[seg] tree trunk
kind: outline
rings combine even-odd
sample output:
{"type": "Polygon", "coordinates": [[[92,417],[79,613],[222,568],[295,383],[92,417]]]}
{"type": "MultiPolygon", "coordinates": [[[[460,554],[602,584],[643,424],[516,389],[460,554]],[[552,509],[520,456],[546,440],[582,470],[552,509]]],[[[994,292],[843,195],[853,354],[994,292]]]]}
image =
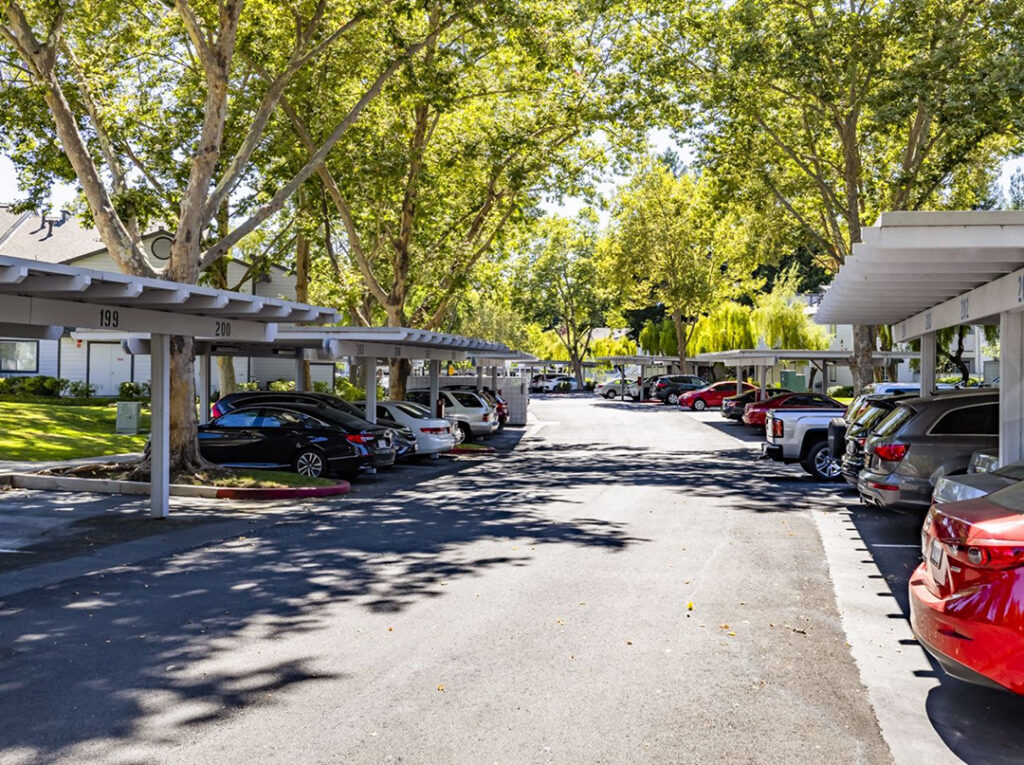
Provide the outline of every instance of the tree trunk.
{"type": "Polygon", "coordinates": [[[864,387],[874,382],[874,364],[873,355],[876,349],[876,331],[874,325],[854,325],[853,330],[854,335],[853,346],[853,352],[851,358],[851,371],[853,375],[854,393],[859,394],[864,387]]]}
{"type": "Polygon", "coordinates": [[[672,319],[675,330],[676,338],[676,348],[679,359],[680,371],[684,370],[687,356],[687,338],[683,321],[681,311],[677,310],[672,312],[672,319]]]}
{"type": "Polygon", "coordinates": [[[170,441],[169,462],[171,471],[193,472],[207,466],[199,453],[197,429],[196,394],[194,382],[194,339],[190,337],[172,336],[170,342],[169,370],[170,374],[169,399],[170,441]]]}
{"type": "Polygon", "coordinates": [[[233,358],[225,356],[216,356],[219,381],[219,396],[223,397],[237,391],[237,382],[233,358]]]}
{"type": "Polygon", "coordinates": [[[410,360],[405,358],[391,358],[389,362],[389,397],[393,400],[401,401],[405,399],[406,395],[408,377],[411,373],[412,365],[410,360]]]}
{"type": "MultiPolygon", "coordinates": [[[[300,231],[297,237],[295,268],[296,272],[296,285],[295,290],[296,300],[300,303],[308,303],[309,272],[310,262],[310,242],[306,234],[300,231]]],[[[302,383],[304,391],[312,391],[310,364],[309,360],[304,360],[302,366],[302,383]]],[[[299,202],[302,205],[302,195],[300,191],[299,202]]]]}

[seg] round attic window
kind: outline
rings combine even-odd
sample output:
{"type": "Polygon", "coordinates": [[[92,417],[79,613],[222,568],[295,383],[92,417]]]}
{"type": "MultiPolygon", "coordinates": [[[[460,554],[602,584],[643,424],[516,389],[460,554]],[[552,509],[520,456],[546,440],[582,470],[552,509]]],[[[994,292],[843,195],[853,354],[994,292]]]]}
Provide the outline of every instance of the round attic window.
{"type": "Polygon", "coordinates": [[[162,260],[168,260],[171,254],[171,248],[173,241],[170,237],[164,236],[158,236],[151,241],[150,248],[152,253],[155,258],[162,260]]]}

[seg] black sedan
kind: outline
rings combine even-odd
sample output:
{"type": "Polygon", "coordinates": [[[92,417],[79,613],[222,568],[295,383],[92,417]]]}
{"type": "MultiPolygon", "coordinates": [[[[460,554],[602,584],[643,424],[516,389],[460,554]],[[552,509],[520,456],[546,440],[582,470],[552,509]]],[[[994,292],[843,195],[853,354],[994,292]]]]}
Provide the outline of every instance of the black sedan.
{"type": "MultiPolygon", "coordinates": [[[[211,408],[215,418],[242,407],[248,408],[265,404],[290,406],[294,404],[318,407],[328,407],[348,414],[363,421],[363,427],[374,427],[365,418],[365,410],[333,394],[313,392],[295,391],[240,391],[226,396],[217,401],[211,408]]],[[[390,418],[382,417],[378,411],[376,425],[389,428],[392,432],[392,441],[396,451],[396,459],[400,460],[412,458],[416,455],[417,447],[415,436],[409,428],[390,418]]]]}
{"type": "MultiPolygon", "coordinates": [[[[727,419],[738,421],[742,420],[746,404],[761,400],[759,389],[755,389],[736,396],[729,397],[723,400],[721,411],[722,416],[727,419]]],[[[778,388],[766,388],[764,398],[766,399],[784,393],[791,393],[792,391],[780,387],[778,388]]]]}
{"type": "Polygon", "coordinates": [[[317,477],[329,474],[352,477],[364,466],[385,467],[395,462],[395,449],[388,428],[368,426],[364,421],[337,410],[327,408],[301,405],[267,405],[234,409],[199,428],[199,445],[203,457],[212,462],[235,467],[290,468],[304,476],[317,477]]]}

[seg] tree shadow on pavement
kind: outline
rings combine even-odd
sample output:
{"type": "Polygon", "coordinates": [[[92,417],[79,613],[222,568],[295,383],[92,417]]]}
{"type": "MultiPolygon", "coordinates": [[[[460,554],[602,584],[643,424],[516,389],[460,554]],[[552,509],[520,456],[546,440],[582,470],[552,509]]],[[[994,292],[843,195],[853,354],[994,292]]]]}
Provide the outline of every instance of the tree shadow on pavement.
{"type": "MultiPolygon", "coordinates": [[[[929,691],[926,703],[928,717],[939,736],[956,756],[966,763],[1018,763],[1024,761],[1024,741],[1020,736],[1020,721],[1024,716],[1024,700],[1009,693],[962,682],[946,674],[937,662],[921,648],[932,667],[932,675],[940,683],[929,691]]],[[[924,510],[900,511],[877,508],[852,502],[847,505],[852,524],[851,528],[865,544],[889,592],[898,604],[902,617],[909,621],[909,580],[921,560],[920,545],[924,510]]]]}
{"type": "Polygon", "coordinates": [[[122,739],[144,744],[156,735],[176,741],[178,729],[231,714],[254,703],[272,704],[274,691],[350,674],[344,666],[319,669],[316,656],[272,660],[258,655],[236,655],[237,637],[255,632],[261,639],[282,640],[325,628],[333,604],[350,603],[371,613],[398,613],[416,602],[443,596],[447,580],[479,576],[491,569],[531,565],[530,547],[568,544],[614,553],[645,540],[627,535],[622,524],[587,517],[586,511],[566,520],[555,520],[545,509],[557,502],[572,508],[572,500],[558,494],[561,480],[548,481],[540,468],[524,481],[503,482],[505,459],[465,462],[458,480],[436,485],[428,481],[387,494],[320,503],[244,535],[187,551],[19,593],[0,600],[0,717],[0,760],[9,755],[39,762],[72,752],[76,745],[122,739]],[[507,542],[500,551],[474,552],[472,542],[507,542]],[[163,714],[159,732],[154,734],[154,716],[163,714]]]}

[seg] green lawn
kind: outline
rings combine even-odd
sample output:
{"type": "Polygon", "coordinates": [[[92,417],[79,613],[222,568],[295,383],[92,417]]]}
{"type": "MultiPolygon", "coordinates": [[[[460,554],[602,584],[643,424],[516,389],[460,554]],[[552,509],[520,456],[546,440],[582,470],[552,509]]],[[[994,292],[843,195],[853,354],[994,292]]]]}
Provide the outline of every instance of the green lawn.
{"type": "Polygon", "coordinates": [[[143,451],[149,428],[149,411],[144,408],[140,424],[141,435],[119,435],[115,433],[116,406],[70,406],[4,401],[0,401],[0,460],[64,460],[121,453],[143,451]]]}

